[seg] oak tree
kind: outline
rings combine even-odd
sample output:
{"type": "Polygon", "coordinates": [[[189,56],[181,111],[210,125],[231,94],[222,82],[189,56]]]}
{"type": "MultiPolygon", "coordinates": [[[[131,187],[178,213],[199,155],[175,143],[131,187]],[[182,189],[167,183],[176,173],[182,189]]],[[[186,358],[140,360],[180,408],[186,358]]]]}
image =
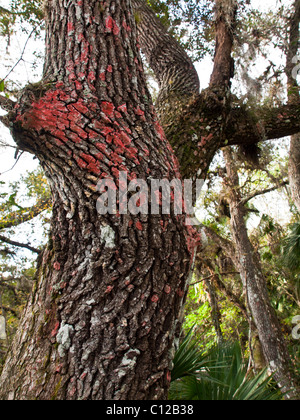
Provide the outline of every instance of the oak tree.
{"type": "MultiPolygon", "coordinates": [[[[215,60],[209,88],[199,93],[199,78],[191,60],[185,50],[167,30],[144,0],[91,0],[46,0],[45,4],[46,48],[43,76],[39,84],[26,86],[19,94],[16,103],[0,95],[0,106],[9,112],[0,120],[9,127],[18,147],[35,155],[39,160],[48,178],[52,190],[53,206],[50,241],[39,259],[36,282],[0,380],[0,398],[5,399],[149,399],[167,398],[174,342],[181,325],[181,312],[187,291],[189,274],[199,240],[194,228],[187,225],[186,214],[176,215],[174,199],[169,214],[98,214],[97,207],[99,180],[111,179],[120,191],[120,173],[126,173],[129,180],[143,180],[151,187],[151,179],[205,178],[210,162],[220,148],[232,145],[252,145],[264,140],[297,134],[300,130],[299,96],[280,106],[258,106],[255,110],[247,108],[230,90],[234,70],[233,50],[239,2],[235,0],[215,0],[215,60]],[[155,109],[147,88],[139,46],[142,50],[159,83],[160,89],[155,109]]],[[[261,309],[268,308],[263,325],[273,325],[273,313],[269,309],[265,289],[254,274],[250,300],[255,307],[255,294],[261,292],[261,309]]],[[[270,361],[267,342],[265,350],[271,370],[277,371],[284,351],[270,361]]],[[[288,372],[285,362],[276,380],[286,391],[288,372]]],[[[251,273],[245,272],[245,286],[251,273]]],[[[254,321],[259,325],[262,318],[258,316],[254,321]]],[[[293,18],[297,19],[297,1],[293,18]]],[[[234,200],[232,210],[237,209],[234,200]]]]}

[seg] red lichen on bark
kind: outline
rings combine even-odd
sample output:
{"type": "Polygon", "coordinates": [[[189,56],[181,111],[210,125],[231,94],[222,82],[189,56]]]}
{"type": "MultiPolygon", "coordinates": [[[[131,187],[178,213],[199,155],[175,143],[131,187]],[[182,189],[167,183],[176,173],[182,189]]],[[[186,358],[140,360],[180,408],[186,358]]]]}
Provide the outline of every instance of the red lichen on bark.
{"type": "Polygon", "coordinates": [[[120,30],[115,20],[110,16],[106,19],[105,23],[106,31],[107,32],[111,32],[115,35],[118,35],[120,31],[120,30]]]}
{"type": "Polygon", "coordinates": [[[139,231],[143,231],[143,226],[141,222],[139,221],[137,221],[135,225],[136,225],[136,227],[139,231]]]}
{"type": "Polygon", "coordinates": [[[55,262],[53,265],[54,269],[57,271],[59,271],[61,268],[61,266],[59,262],[55,262]]]}

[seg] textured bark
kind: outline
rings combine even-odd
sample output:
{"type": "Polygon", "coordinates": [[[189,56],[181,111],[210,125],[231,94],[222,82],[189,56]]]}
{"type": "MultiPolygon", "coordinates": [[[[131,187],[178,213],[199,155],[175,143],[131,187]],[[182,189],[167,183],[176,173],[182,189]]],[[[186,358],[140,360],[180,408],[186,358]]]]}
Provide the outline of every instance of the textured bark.
{"type": "Polygon", "coordinates": [[[256,255],[248,236],[247,228],[244,218],[246,214],[239,192],[239,181],[234,162],[234,158],[230,149],[226,148],[223,152],[226,163],[227,179],[231,219],[231,231],[234,241],[236,250],[234,258],[236,266],[239,270],[247,298],[247,302],[256,326],[266,361],[268,364],[270,371],[274,374],[274,378],[287,399],[299,399],[300,392],[294,376],[290,362],[290,358],[280,325],[275,312],[270,303],[266,282],[262,272],[258,255],[256,255]]]}
{"type": "Polygon", "coordinates": [[[234,37],[234,33],[236,21],[237,4],[237,0],[215,0],[215,18],[216,38],[216,42],[214,62],[214,66],[210,81],[210,87],[217,91],[221,96],[225,96],[226,92],[230,87],[232,79],[234,75],[234,62],[232,55],[234,37]]]}
{"type": "Polygon", "coordinates": [[[180,176],[177,161],[158,121],[147,90],[137,45],[135,24],[130,4],[127,0],[101,2],[94,0],[64,1],[48,0],[47,5],[46,59],[43,80],[38,85],[25,87],[14,110],[8,116],[13,136],[20,148],[35,154],[39,159],[50,182],[53,195],[53,214],[49,244],[40,258],[36,283],[2,374],[0,382],[0,399],[161,399],[166,397],[170,381],[170,366],[175,332],[187,289],[187,281],[194,245],[191,229],[186,228],[184,215],[126,215],[120,214],[100,216],[95,208],[100,193],[95,190],[98,179],[113,179],[119,189],[119,171],[126,172],[129,180],[137,178],[145,180],[150,185],[151,178],[170,179],[180,176]]]}
{"type": "MultiPolygon", "coordinates": [[[[300,34],[299,28],[300,20],[300,4],[299,0],[295,0],[294,5],[294,12],[291,17],[290,23],[289,44],[287,56],[287,63],[286,67],[288,94],[289,103],[299,103],[300,95],[299,96],[300,89],[298,85],[297,80],[293,72],[295,65],[294,59],[297,55],[299,46],[300,34]]],[[[299,212],[300,212],[300,133],[291,136],[289,163],[289,181],[293,200],[299,212]]]]}
{"type": "Polygon", "coordinates": [[[291,136],[290,144],[289,165],[289,183],[291,191],[292,197],[297,208],[300,214],[300,134],[298,134],[291,136]]]}
{"type": "Polygon", "coordinates": [[[148,62],[156,77],[160,87],[156,105],[160,117],[164,122],[167,118],[174,118],[174,112],[176,113],[177,106],[181,103],[191,99],[191,96],[198,95],[200,87],[199,78],[197,73],[191,60],[185,51],[177,41],[173,37],[168,34],[167,30],[144,0],[132,0],[132,2],[138,24],[139,41],[148,62]]]}

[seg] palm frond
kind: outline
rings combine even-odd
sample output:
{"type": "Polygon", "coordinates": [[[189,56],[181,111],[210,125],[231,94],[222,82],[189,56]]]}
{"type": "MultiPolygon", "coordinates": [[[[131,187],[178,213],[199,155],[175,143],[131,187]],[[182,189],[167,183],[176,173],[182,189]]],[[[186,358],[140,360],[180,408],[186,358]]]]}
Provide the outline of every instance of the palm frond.
{"type": "Polygon", "coordinates": [[[249,375],[247,364],[243,357],[242,351],[239,343],[226,343],[221,346],[217,346],[204,355],[196,348],[196,343],[193,342],[190,334],[182,344],[184,348],[179,348],[174,361],[174,369],[176,373],[172,378],[169,398],[174,400],[277,400],[283,398],[277,388],[272,385],[272,379],[265,370],[257,375],[249,375]],[[193,355],[196,355],[196,360],[192,361],[193,355]],[[180,361],[180,366],[175,365],[180,361]],[[180,375],[177,373],[186,371],[180,375]],[[187,366],[192,367],[187,370],[187,366]]]}
{"type": "Polygon", "coordinates": [[[300,270],[300,223],[294,223],[291,227],[290,234],[283,240],[282,255],[283,263],[290,269],[293,271],[300,270]]]}
{"type": "Polygon", "coordinates": [[[174,365],[173,369],[171,373],[171,380],[174,381],[181,378],[191,375],[198,375],[201,371],[202,368],[206,366],[207,362],[207,357],[200,352],[198,343],[192,338],[193,327],[185,337],[175,355],[173,363],[174,365]]]}

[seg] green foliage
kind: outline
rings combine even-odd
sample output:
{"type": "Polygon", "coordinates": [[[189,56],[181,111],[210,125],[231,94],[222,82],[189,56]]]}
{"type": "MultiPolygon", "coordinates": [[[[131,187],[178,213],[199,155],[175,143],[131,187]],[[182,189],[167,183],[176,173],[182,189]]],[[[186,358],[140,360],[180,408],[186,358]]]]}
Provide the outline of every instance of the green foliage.
{"type": "Polygon", "coordinates": [[[174,361],[174,368],[175,372],[181,371],[189,374],[182,374],[179,378],[175,374],[176,379],[172,380],[169,398],[173,400],[280,400],[282,397],[265,370],[255,375],[248,371],[248,363],[243,357],[242,351],[239,343],[226,343],[221,346],[215,347],[205,355],[196,349],[195,345],[188,337],[181,345],[176,354],[174,361]],[[183,360],[180,354],[184,354],[185,370],[182,370],[183,360]],[[194,368],[199,362],[199,369],[194,368]]]}
{"type": "Polygon", "coordinates": [[[292,271],[300,275],[300,222],[292,224],[290,228],[290,232],[283,241],[282,255],[284,264],[292,271]]]}
{"type": "Polygon", "coordinates": [[[21,177],[19,181],[6,186],[2,184],[2,188],[4,192],[0,193],[0,230],[13,227],[18,226],[25,222],[29,221],[50,208],[50,201],[51,197],[50,190],[42,170],[39,167],[36,171],[28,172],[26,176],[21,177]]]}
{"type": "Polygon", "coordinates": [[[28,251],[20,250],[15,246],[12,246],[8,241],[13,240],[27,244],[33,240],[30,230],[30,224],[33,223],[32,228],[36,237],[36,231],[39,230],[40,236],[39,241],[36,247],[41,246],[46,239],[46,234],[48,227],[48,218],[50,210],[50,191],[44,175],[41,169],[36,170],[28,173],[17,182],[8,185],[0,181],[0,261],[0,315],[5,315],[6,323],[7,342],[0,342],[0,371],[5,357],[6,351],[18,327],[20,318],[29,296],[32,286],[36,268],[35,267],[36,255],[28,251]],[[40,219],[38,223],[36,219],[40,219]]]}
{"type": "Polygon", "coordinates": [[[213,17],[213,2],[208,2],[204,0],[168,0],[164,1],[160,0],[148,0],[148,3],[160,18],[162,22],[169,30],[172,35],[181,43],[185,50],[189,52],[195,61],[201,61],[206,54],[213,54],[214,48],[213,44],[214,36],[214,28],[212,23],[213,17]]]}
{"type": "Polygon", "coordinates": [[[21,316],[28,300],[29,294],[31,290],[35,273],[35,266],[33,262],[28,263],[26,269],[20,265],[15,265],[10,255],[7,256],[1,255],[0,259],[1,263],[0,268],[0,315],[4,316],[6,321],[6,329],[7,339],[6,341],[0,340],[0,373],[5,360],[7,350],[17,330],[21,316]]]}
{"type": "MultiPolygon", "coordinates": [[[[17,19],[20,19],[20,22],[24,24],[29,24],[33,26],[40,25],[42,21],[44,16],[43,9],[43,0],[10,0],[6,7],[0,7],[0,22],[1,34],[6,36],[13,31],[13,26],[17,21],[17,19]]],[[[25,29],[25,27],[22,28],[25,29]]]]}
{"type": "Polygon", "coordinates": [[[193,329],[191,329],[185,337],[175,355],[174,362],[173,360],[174,366],[171,373],[171,380],[174,381],[181,379],[187,376],[198,375],[202,368],[206,366],[207,361],[206,356],[201,353],[199,347],[198,343],[192,338],[193,329]]]}
{"type": "MultiPolygon", "coordinates": [[[[217,339],[215,329],[212,321],[211,310],[206,287],[204,282],[200,283],[190,287],[187,302],[185,309],[185,316],[184,331],[188,332],[194,325],[194,336],[197,337],[198,345],[203,351],[214,347],[217,339]]],[[[240,311],[237,307],[225,298],[224,293],[216,289],[216,291],[221,318],[220,326],[224,340],[238,340],[244,344],[248,334],[248,325],[240,311]]],[[[229,277],[223,280],[231,289],[235,291],[237,295],[241,295],[242,291],[238,283],[233,287],[233,280],[229,277]]]]}

